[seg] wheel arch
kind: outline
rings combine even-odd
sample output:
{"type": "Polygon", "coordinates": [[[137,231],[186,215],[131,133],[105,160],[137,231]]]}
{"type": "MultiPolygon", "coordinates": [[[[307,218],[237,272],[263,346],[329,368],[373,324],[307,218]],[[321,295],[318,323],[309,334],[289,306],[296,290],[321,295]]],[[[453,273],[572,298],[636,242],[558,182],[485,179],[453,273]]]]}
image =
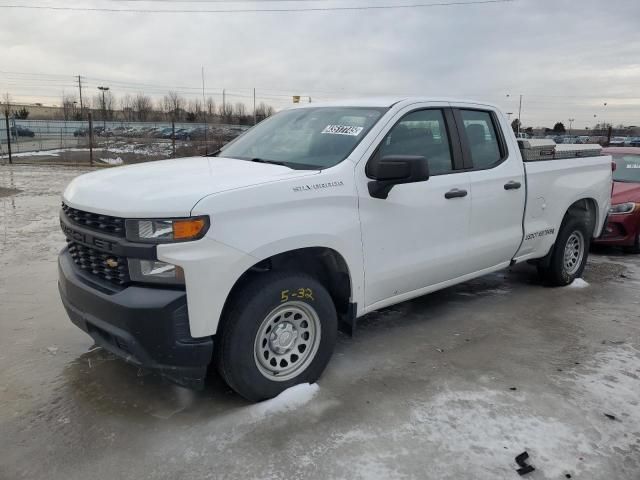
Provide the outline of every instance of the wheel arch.
{"type": "Polygon", "coordinates": [[[355,314],[353,303],[353,280],[349,266],[345,258],[335,249],[324,246],[316,246],[314,247],[306,247],[280,252],[269,256],[257,262],[243,272],[233,285],[225,301],[216,334],[220,333],[224,327],[225,320],[228,316],[226,312],[235,295],[249,280],[262,273],[270,271],[305,273],[315,278],[326,287],[333,301],[339,318],[346,320],[355,314]]]}
{"type": "Polygon", "coordinates": [[[548,266],[555,247],[558,235],[562,226],[568,218],[574,217],[585,216],[587,220],[587,225],[588,229],[591,233],[591,237],[593,237],[599,220],[598,217],[598,205],[596,200],[590,197],[583,197],[573,202],[566,210],[560,222],[559,227],[551,245],[545,256],[538,259],[532,262],[542,267],[546,267],[548,266]]]}
{"type": "Polygon", "coordinates": [[[590,197],[585,197],[573,202],[567,209],[562,221],[563,223],[568,216],[584,216],[587,221],[587,226],[592,238],[595,236],[596,228],[599,224],[599,210],[597,201],[590,197]]]}

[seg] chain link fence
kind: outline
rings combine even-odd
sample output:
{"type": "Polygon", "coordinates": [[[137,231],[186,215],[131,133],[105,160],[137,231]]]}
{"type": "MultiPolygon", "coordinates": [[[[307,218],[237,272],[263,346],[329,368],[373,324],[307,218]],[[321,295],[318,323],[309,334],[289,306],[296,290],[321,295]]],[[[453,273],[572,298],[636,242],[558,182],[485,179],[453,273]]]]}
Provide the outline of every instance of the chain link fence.
{"type": "Polygon", "coordinates": [[[248,126],[236,125],[192,123],[103,121],[93,121],[91,129],[88,121],[40,120],[22,120],[10,118],[8,128],[5,118],[0,118],[0,163],[9,162],[9,148],[11,152],[11,160],[16,163],[59,163],[84,164],[88,163],[117,165],[170,158],[201,155],[215,151],[223,145],[248,129],[248,126]]]}

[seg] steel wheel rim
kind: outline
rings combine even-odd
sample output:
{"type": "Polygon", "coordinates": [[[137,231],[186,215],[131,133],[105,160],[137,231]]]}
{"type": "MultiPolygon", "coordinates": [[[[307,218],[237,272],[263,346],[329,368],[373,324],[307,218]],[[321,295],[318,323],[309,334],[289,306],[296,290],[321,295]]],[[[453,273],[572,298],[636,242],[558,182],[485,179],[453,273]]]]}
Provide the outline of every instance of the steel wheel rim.
{"type": "Polygon", "coordinates": [[[286,381],[295,377],[307,368],[314,358],[318,350],[321,336],[321,326],[319,316],[313,307],[305,303],[296,301],[290,301],[278,306],[267,315],[259,327],[254,344],[254,360],[261,374],[270,380],[277,381],[286,381]]]}
{"type": "Polygon", "coordinates": [[[566,242],[563,260],[565,270],[567,274],[572,275],[576,273],[580,267],[584,256],[584,238],[581,232],[575,230],[569,237],[566,242]]]}

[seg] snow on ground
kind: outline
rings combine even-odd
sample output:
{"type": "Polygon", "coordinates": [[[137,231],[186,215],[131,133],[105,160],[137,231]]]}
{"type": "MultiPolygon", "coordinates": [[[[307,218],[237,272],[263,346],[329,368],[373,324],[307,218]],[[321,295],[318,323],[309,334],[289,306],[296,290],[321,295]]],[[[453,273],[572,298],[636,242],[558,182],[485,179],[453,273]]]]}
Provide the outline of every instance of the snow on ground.
{"type": "MultiPolygon", "coordinates": [[[[67,148],[65,149],[58,149],[37,151],[23,152],[16,153],[12,153],[12,157],[21,157],[44,156],[59,156],[59,154],[69,152],[87,152],[90,150],[87,148],[67,148]]],[[[1,159],[9,158],[9,154],[5,154],[0,156],[1,159]]]]}
{"type": "MultiPolygon", "coordinates": [[[[94,148],[94,152],[99,153],[132,154],[147,156],[153,156],[162,155],[169,156],[172,152],[172,146],[167,143],[138,144],[134,143],[124,143],[94,148]]],[[[12,157],[16,158],[23,157],[46,156],[53,157],[58,157],[62,154],[70,152],[89,152],[89,148],[63,148],[58,149],[13,153],[12,157]]],[[[0,155],[0,159],[7,159],[9,154],[0,155]]]]}
{"type": "Polygon", "coordinates": [[[581,278],[576,278],[572,283],[567,286],[570,288],[577,288],[575,289],[585,288],[589,286],[589,283],[584,280],[581,278]]]}
{"type": "Polygon", "coordinates": [[[317,392],[320,387],[316,384],[310,384],[307,383],[294,386],[284,391],[276,397],[257,404],[249,408],[249,412],[253,418],[262,417],[278,413],[285,412],[295,409],[309,402],[317,392]]]}
{"type": "Polygon", "coordinates": [[[104,163],[111,165],[121,165],[124,163],[121,157],[116,157],[118,158],[100,158],[99,160],[103,162],[104,163]]]}

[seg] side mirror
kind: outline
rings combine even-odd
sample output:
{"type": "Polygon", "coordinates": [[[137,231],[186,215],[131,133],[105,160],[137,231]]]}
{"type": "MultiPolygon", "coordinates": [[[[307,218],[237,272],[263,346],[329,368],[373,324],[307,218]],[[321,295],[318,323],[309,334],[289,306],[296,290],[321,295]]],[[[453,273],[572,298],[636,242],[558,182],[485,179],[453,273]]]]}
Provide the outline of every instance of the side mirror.
{"type": "Polygon", "coordinates": [[[427,159],[422,156],[400,155],[393,155],[382,157],[376,155],[372,158],[367,166],[366,172],[368,177],[374,179],[368,183],[368,189],[371,196],[375,198],[386,199],[390,191],[394,185],[419,182],[428,180],[429,176],[429,168],[427,159]]]}

